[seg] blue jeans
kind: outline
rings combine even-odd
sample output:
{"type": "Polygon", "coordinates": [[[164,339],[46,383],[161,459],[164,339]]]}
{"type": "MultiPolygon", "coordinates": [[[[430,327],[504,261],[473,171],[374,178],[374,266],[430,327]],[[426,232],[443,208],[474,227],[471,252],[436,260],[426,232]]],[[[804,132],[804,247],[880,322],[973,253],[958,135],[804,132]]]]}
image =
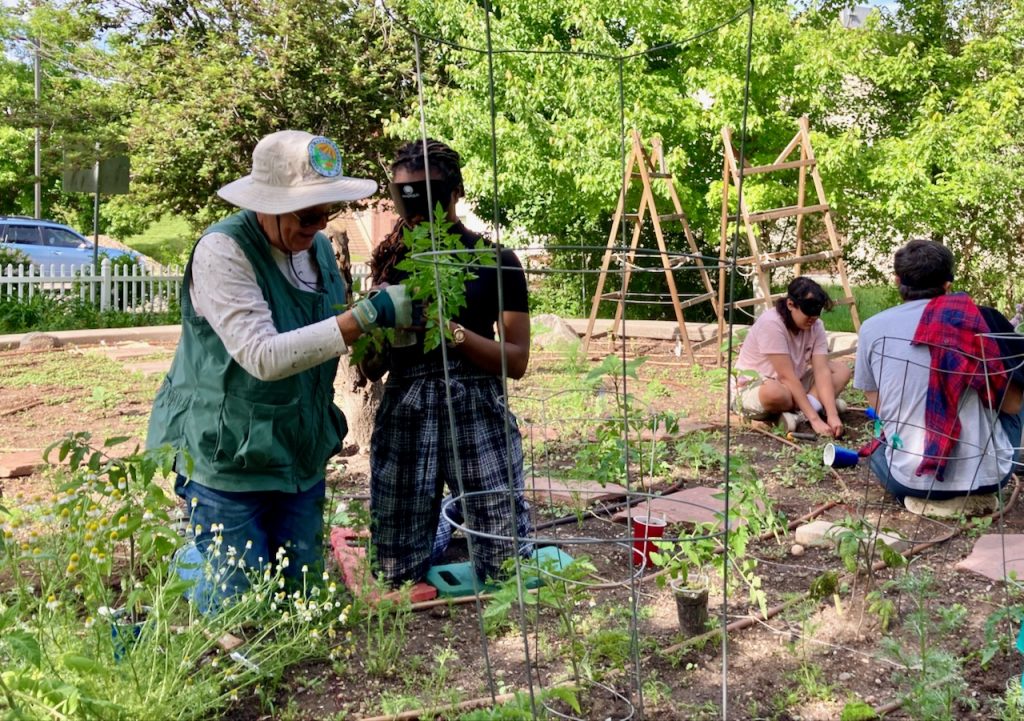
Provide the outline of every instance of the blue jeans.
{"type": "Polygon", "coordinates": [[[261,572],[270,562],[276,566],[278,549],[283,548],[289,563],[283,573],[289,588],[301,588],[303,580],[302,567],[307,566],[306,580],[310,586],[322,584],[323,562],[323,518],[325,499],[325,481],[321,481],[305,492],[291,493],[276,491],[233,492],[217,490],[189,481],[179,474],[175,483],[175,493],[185,501],[191,515],[190,526],[200,530],[194,534],[194,546],[183,549],[178,558],[178,573],[184,579],[196,582],[189,595],[203,613],[215,610],[222,600],[244,592],[249,586],[249,578],[239,567],[239,560],[244,561],[244,569],[261,572]],[[220,543],[215,543],[214,524],[223,524],[220,543]],[[208,561],[209,568],[198,567],[208,561]]]}
{"type": "MultiPolygon", "coordinates": [[[[887,447],[883,443],[870,456],[870,467],[885,489],[900,500],[908,496],[926,498],[936,501],[948,500],[966,495],[963,491],[942,490],[936,486],[926,490],[907,487],[892,477],[885,453],[887,447]]],[[[995,493],[1007,483],[1011,474],[1023,470],[1021,442],[1022,424],[1024,420],[1024,410],[1020,414],[1012,415],[1001,412],[998,417],[1001,426],[1015,448],[1013,462],[1010,473],[998,482],[976,488],[969,493],[973,495],[990,494],[995,493]]]]}

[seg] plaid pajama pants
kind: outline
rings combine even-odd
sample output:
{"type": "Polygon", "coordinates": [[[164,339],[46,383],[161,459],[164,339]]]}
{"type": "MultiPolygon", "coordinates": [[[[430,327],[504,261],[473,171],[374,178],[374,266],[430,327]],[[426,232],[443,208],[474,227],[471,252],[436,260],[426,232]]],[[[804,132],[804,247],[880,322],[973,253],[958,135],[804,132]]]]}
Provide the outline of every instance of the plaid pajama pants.
{"type": "Polygon", "coordinates": [[[521,439],[514,415],[505,407],[499,378],[468,370],[457,361],[449,363],[450,390],[454,422],[454,439],[449,422],[448,402],[443,371],[438,363],[427,363],[390,375],[375,421],[371,445],[371,536],[378,575],[391,585],[421,580],[429,568],[438,528],[441,503],[446,483],[453,494],[459,495],[456,452],[465,496],[467,528],[486,534],[472,536],[473,565],[480,578],[497,577],[502,563],[514,553],[513,537],[532,534],[532,524],[523,491],[523,457],[521,439]]]}

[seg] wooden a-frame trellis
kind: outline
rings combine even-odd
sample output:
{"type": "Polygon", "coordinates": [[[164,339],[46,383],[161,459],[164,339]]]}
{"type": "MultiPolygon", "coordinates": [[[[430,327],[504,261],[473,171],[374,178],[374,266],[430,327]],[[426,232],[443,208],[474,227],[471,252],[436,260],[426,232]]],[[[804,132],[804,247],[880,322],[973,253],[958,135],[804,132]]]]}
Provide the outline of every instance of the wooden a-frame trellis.
{"type": "Polygon", "coordinates": [[[771,305],[786,293],[771,294],[771,272],[776,268],[793,267],[795,277],[800,275],[803,264],[826,260],[834,263],[842,285],[844,297],[832,300],[838,305],[849,305],[854,328],[859,331],[860,324],[839,241],[811,143],[808,116],[799,118],[797,133],[772,164],[753,167],[744,160],[743,177],[793,169],[799,169],[797,205],[754,212],[750,210],[744,197],[739,204],[739,216],[729,213],[730,193],[734,190],[739,194],[740,180],[739,165],[732,141],[731,129],[723,128],[724,153],[718,301],[718,336],[720,343],[724,338],[724,326],[729,305],[725,296],[727,285],[726,270],[730,245],[729,222],[740,222],[749,242],[750,255],[735,259],[736,268],[751,267],[756,286],[754,298],[735,302],[735,308],[758,305],[771,305]],[[796,217],[795,248],[767,253],[763,251],[756,227],[763,223],[791,217],[796,217]],[[812,214],[821,214],[827,238],[827,249],[807,254],[803,236],[805,216],[812,214]],[[808,174],[813,185],[817,203],[806,204],[808,174]],[[788,160],[797,148],[799,148],[799,160],[788,160]]]}
{"type": "Polygon", "coordinates": [[[638,129],[631,130],[631,150],[622,179],[619,197],[601,267],[583,344],[584,354],[589,348],[600,303],[605,300],[617,300],[615,316],[609,331],[609,337],[614,337],[622,320],[637,251],[645,222],[649,220],[655,236],[672,306],[676,317],[680,339],[691,362],[695,360],[693,348],[687,333],[683,313],[683,309],[705,301],[710,301],[718,316],[714,290],[673,183],[673,175],[666,170],[660,140],[656,138],[652,140],[652,152],[657,161],[657,167],[645,149],[638,129]],[[706,292],[680,301],[673,274],[679,265],[670,258],[665,245],[662,222],[680,222],[695,264],[701,275],[706,292]],[[620,226],[625,220],[633,223],[631,242],[625,259],[621,288],[617,291],[603,293],[611,261],[616,252],[620,226]],[[659,214],[656,208],[652,180],[663,180],[674,208],[674,213],[659,214]],[[627,213],[625,209],[626,199],[633,181],[641,181],[641,196],[636,213],[627,213]]]}

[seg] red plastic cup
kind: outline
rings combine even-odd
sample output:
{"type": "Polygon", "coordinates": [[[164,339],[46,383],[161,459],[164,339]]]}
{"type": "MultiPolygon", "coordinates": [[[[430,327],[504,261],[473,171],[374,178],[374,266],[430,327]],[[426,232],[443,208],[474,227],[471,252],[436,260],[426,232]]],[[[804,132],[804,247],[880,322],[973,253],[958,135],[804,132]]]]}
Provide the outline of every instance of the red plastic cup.
{"type": "Polygon", "coordinates": [[[650,554],[659,550],[652,539],[662,539],[667,523],[665,517],[655,517],[646,515],[632,517],[633,538],[633,559],[635,564],[639,565],[644,564],[651,566],[653,562],[650,554]]]}

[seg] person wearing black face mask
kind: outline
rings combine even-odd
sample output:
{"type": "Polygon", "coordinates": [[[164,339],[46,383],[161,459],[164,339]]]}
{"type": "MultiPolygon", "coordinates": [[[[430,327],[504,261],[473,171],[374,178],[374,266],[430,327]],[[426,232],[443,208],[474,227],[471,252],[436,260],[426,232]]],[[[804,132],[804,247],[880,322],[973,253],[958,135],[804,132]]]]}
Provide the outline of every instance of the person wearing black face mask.
{"type": "MultiPolygon", "coordinates": [[[[503,562],[516,553],[528,555],[533,524],[523,490],[523,458],[520,433],[504,398],[501,380],[503,353],[509,378],[522,378],[529,362],[530,325],[526,280],[520,263],[512,250],[501,250],[502,304],[498,298],[498,266],[473,268],[476,277],[465,285],[466,308],[448,321],[447,376],[451,384],[445,388],[446,370],[440,348],[424,354],[422,337],[413,345],[389,350],[389,373],[371,442],[371,533],[377,574],[390,585],[421,580],[446,547],[452,528],[440,514],[445,485],[455,495],[460,477],[468,516],[461,520],[462,502],[453,504],[445,514],[482,533],[474,539],[472,564],[479,579],[498,576],[503,562]],[[514,537],[522,540],[517,549],[510,540],[514,537]],[[449,396],[454,418],[449,421],[449,396]]],[[[459,235],[466,247],[474,247],[482,236],[467,229],[456,215],[456,202],[464,195],[459,154],[443,143],[430,139],[410,142],[400,148],[392,167],[391,195],[401,219],[392,232],[374,250],[371,265],[374,284],[400,284],[407,275],[396,267],[408,251],[402,241],[403,231],[429,219],[430,208],[440,204],[453,225],[450,232],[459,235]]]]}
{"type": "Polygon", "coordinates": [[[739,374],[734,394],[736,411],[753,418],[764,419],[778,416],[788,431],[795,431],[799,423],[806,419],[815,433],[838,438],[844,430],[839,414],[846,404],[837,396],[850,380],[852,370],[845,364],[829,360],[824,326],[820,318],[822,311],[831,309],[832,301],[820,285],[807,277],[797,277],[788,285],[786,297],[779,299],[774,307],[761,314],[744,339],[736,365],[739,374]]]}

